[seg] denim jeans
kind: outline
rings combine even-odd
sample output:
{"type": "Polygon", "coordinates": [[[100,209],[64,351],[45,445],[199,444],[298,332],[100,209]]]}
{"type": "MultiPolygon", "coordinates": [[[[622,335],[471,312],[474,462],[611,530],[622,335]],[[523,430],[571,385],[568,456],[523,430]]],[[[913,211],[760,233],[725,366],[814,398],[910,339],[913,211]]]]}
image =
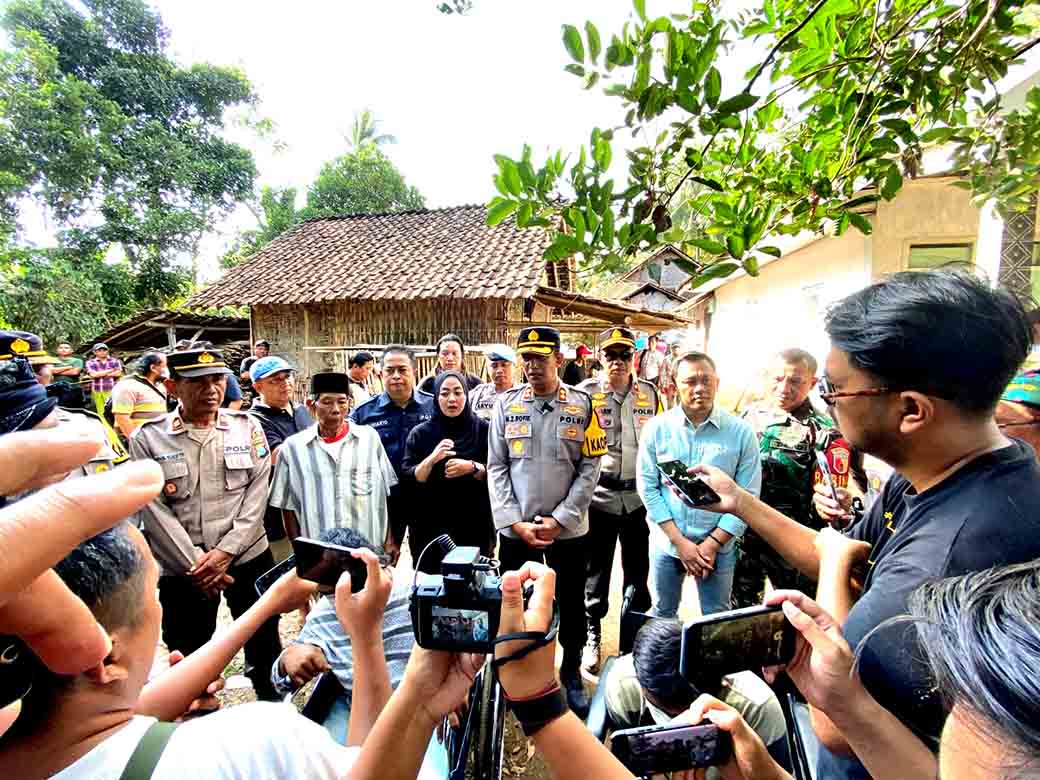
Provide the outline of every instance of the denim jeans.
{"type": "MultiPolygon", "coordinates": [[[[687,573],[680,559],[651,543],[650,560],[653,575],[654,599],[653,616],[674,618],[677,614],[684,581],[687,573]]],[[[718,553],[715,564],[715,571],[707,578],[696,582],[698,596],[702,615],[729,610],[734,572],[737,560],[736,545],[732,543],[718,553]]]]}
{"type": "MultiPolygon", "coordinates": [[[[350,692],[336,698],[323,724],[335,741],[342,745],[346,744],[352,699],[350,692]]],[[[423,760],[422,771],[430,774],[424,776],[443,778],[447,778],[449,769],[447,752],[444,745],[437,740],[435,733],[430,742],[423,760]]]]}

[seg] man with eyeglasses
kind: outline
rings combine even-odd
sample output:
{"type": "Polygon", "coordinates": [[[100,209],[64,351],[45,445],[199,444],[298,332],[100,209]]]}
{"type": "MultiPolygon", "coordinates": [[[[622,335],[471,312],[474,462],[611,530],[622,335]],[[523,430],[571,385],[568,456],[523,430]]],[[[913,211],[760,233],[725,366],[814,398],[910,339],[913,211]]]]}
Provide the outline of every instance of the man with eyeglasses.
{"type": "MultiPolygon", "coordinates": [[[[813,509],[814,484],[824,480],[817,459],[817,451],[825,456],[833,485],[860,499],[867,483],[860,454],[844,439],[828,417],[813,408],[808,396],[816,383],[817,360],[804,349],[785,349],[774,357],[767,376],[773,398],[749,406],[741,416],[751,425],[758,439],[763,468],[761,500],[777,510],[807,526],[820,530],[828,522],[813,509]]],[[[773,588],[794,589],[815,593],[815,581],[802,575],[759,537],[752,529],[748,529],[740,541],[740,553],[734,577],[733,604],[734,608],[761,605],[766,576],[773,588]]],[[[851,518],[844,515],[834,521],[844,524],[851,518]]]]}
{"type": "MultiPolygon", "coordinates": [[[[910,594],[924,583],[988,568],[1040,558],[1040,466],[1029,446],[1003,436],[993,416],[998,400],[1031,348],[1030,326],[1021,304],[1006,292],[990,289],[971,273],[934,271],[897,273],[838,302],[828,313],[825,326],[832,344],[820,390],[845,438],[854,446],[894,467],[895,472],[864,516],[843,534],[827,528],[821,531],[802,525],[736,486],[726,474],[712,467],[694,467],[723,499],[711,509],[737,515],[803,574],[818,580],[817,602],[842,625],[842,633],[861,656],[856,671],[873,697],[935,748],[947,713],[935,689],[912,626],[891,619],[907,614],[910,594]]],[[[821,711],[813,711],[813,727],[821,743],[816,776],[830,778],[863,778],[868,776],[839,729],[821,711]]]]}
{"type": "Polygon", "coordinates": [[[603,456],[601,470],[589,510],[588,559],[585,584],[585,607],[588,620],[587,640],[582,656],[582,668],[595,673],[600,663],[601,622],[609,610],[609,590],[615,552],[619,540],[621,545],[624,590],[630,585],[636,587],[631,609],[646,612],[651,606],[649,587],[649,531],[646,521],[646,510],[636,489],[636,467],[639,439],[648,421],[661,410],[661,401],[654,383],[634,377],[635,335],[630,329],[619,327],[604,330],[597,339],[599,358],[604,366],[604,379],[588,379],[577,387],[590,395],[594,412],[606,435],[607,454],[603,456]]]}

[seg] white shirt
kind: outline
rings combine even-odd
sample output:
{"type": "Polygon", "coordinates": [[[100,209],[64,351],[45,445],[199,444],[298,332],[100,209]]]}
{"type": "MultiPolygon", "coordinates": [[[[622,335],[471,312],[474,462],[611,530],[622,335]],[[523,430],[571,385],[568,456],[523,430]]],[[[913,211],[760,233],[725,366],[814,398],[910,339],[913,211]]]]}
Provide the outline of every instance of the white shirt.
{"type": "MultiPolygon", "coordinates": [[[[185,780],[189,778],[205,778],[209,780],[281,780],[285,778],[344,780],[357,757],[359,748],[346,748],[336,743],[323,727],[307,719],[287,704],[258,702],[236,706],[184,723],[177,728],[168,742],[152,775],[152,780],[185,780]]],[[[75,762],[54,776],[54,780],[118,780],[145,731],[156,721],[152,717],[135,716],[130,723],[75,762]]]]}

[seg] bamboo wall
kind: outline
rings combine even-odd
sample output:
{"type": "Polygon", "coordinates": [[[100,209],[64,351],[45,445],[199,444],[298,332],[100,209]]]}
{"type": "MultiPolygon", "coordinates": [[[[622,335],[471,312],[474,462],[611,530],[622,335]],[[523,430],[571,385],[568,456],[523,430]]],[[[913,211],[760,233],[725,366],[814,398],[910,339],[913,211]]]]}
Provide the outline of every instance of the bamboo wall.
{"type": "MultiPolygon", "coordinates": [[[[266,305],[253,307],[251,313],[254,339],[265,338],[271,342],[273,353],[284,357],[299,370],[298,389],[306,389],[311,374],[325,370],[345,371],[349,357],[360,346],[379,347],[394,343],[432,347],[445,332],[454,332],[468,345],[487,343],[512,343],[516,336],[506,325],[507,321],[521,317],[522,301],[502,299],[435,299],[403,301],[339,301],[307,305],[266,305]]],[[[467,369],[480,376],[483,360],[479,356],[467,354],[467,369]]],[[[433,368],[433,356],[424,356],[419,361],[419,377],[425,376],[433,368]]]]}

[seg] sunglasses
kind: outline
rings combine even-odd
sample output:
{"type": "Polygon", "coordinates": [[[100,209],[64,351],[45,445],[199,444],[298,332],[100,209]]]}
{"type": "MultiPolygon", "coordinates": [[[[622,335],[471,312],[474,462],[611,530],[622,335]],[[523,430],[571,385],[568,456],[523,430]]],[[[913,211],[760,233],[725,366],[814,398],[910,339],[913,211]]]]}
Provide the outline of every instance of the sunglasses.
{"type": "Polygon", "coordinates": [[[878,388],[872,388],[856,391],[836,391],[830,381],[826,376],[819,380],[817,387],[818,393],[821,399],[829,406],[834,406],[836,399],[850,397],[879,396],[896,391],[884,387],[878,388]]]}
{"type": "Polygon", "coordinates": [[[611,351],[605,351],[604,356],[607,361],[621,360],[626,362],[631,360],[635,354],[632,351],[626,350],[621,352],[611,351]]]}

